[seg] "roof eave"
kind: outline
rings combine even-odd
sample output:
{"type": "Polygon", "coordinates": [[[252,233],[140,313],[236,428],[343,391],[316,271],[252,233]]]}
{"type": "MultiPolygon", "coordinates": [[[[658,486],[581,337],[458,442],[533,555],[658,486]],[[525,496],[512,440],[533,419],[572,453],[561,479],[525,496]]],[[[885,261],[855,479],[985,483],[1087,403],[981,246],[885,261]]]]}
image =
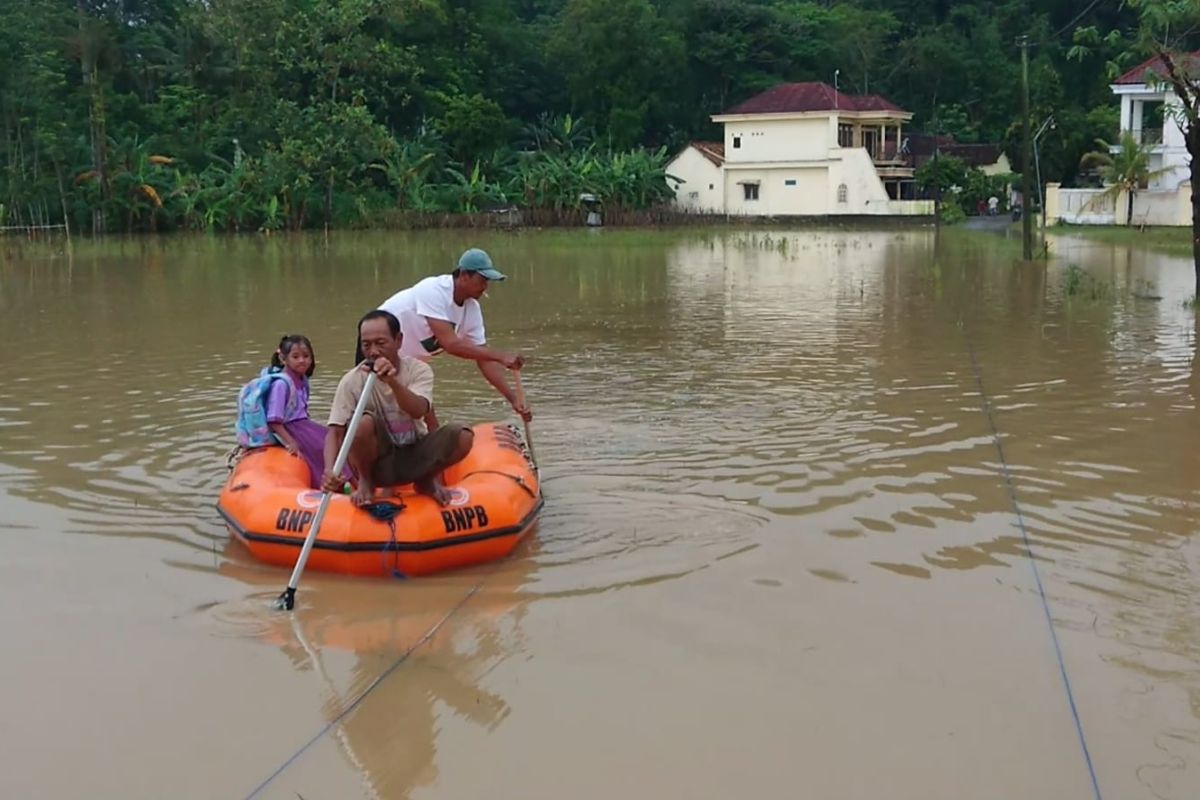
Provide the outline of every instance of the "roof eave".
{"type": "Polygon", "coordinates": [[[914,113],[902,110],[875,110],[859,111],[860,110],[851,111],[841,110],[836,112],[840,116],[844,116],[855,119],[873,119],[877,118],[890,119],[900,119],[904,121],[910,121],[914,113]]]}
{"type": "MultiPolygon", "coordinates": [[[[1150,92],[1155,93],[1161,91],[1155,85],[1142,81],[1138,82],[1114,83],[1109,85],[1110,90],[1116,94],[1143,93],[1150,92]]],[[[1169,83],[1165,78],[1160,82],[1169,89],[1169,83]]]]}
{"type": "Polygon", "coordinates": [[[816,111],[790,112],[760,112],[729,114],[717,114],[710,117],[711,121],[718,123],[767,120],[806,119],[835,116],[841,116],[857,119],[898,119],[904,121],[912,120],[913,112],[886,110],[876,110],[864,111],[844,109],[827,109],[816,111]]]}

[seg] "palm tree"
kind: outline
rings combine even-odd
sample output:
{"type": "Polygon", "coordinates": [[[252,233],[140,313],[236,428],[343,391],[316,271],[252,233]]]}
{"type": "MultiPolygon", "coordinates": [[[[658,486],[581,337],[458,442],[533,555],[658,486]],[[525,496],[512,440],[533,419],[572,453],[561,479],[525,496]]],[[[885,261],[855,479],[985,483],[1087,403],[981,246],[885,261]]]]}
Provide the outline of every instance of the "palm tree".
{"type": "Polygon", "coordinates": [[[1097,145],[1102,149],[1085,154],[1080,161],[1080,169],[1097,168],[1106,188],[1095,200],[1115,201],[1122,192],[1127,193],[1127,204],[1126,225],[1132,225],[1134,195],[1148,185],[1149,181],[1169,171],[1165,169],[1150,170],[1149,165],[1151,149],[1139,143],[1130,132],[1122,132],[1119,144],[1115,148],[1107,142],[1097,139],[1097,145]]]}

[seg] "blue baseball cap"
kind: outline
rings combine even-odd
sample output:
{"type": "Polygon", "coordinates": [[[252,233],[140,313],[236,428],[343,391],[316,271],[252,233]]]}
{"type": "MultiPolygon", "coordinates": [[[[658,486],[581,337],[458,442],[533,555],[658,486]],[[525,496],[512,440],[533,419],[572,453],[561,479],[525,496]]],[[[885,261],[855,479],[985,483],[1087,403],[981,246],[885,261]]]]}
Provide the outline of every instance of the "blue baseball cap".
{"type": "Polygon", "coordinates": [[[472,248],[465,251],[460,258],[457,265],[459,270],[467,272],[476,272],[491,281],[505,281],[506,276],[494,268],[492,260],[484,250],[476,248],[472,248]]]}

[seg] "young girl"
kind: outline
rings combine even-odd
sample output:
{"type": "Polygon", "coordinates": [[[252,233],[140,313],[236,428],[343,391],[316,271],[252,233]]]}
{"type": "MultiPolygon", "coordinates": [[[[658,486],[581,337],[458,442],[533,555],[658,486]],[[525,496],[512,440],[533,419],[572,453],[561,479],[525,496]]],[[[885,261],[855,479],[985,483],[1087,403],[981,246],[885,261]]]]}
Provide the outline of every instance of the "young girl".
{"type": "Polygon", "coordinates": [[[303,458],[309,468],[311,484],[315,488],[320,485],[324,468],[324,443],[327,430],[325,426],[310,419],[308,411],[309,381],[315,370],[315,360],[310,340],[304,335],[293,334],[282,337],[271,361],[272,371],[283,371],[286,380],[273,380],[266,401],[266,418],[270,429],[290,454],[303,458]]]}

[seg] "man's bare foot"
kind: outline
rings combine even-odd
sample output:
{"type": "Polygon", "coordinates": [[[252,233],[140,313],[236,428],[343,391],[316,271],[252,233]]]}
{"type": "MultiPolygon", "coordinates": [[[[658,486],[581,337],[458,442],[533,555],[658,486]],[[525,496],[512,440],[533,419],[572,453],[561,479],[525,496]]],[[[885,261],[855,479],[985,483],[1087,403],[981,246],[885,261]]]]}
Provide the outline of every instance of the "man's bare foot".
{"type": "Polygon", "coordinates": [[[440,505],[445,506],[451,498],[451,494],[438,478],[431,478],[414,484],[418,492],[428,495],[440,505]]]}
{"type": "Polygon", "coordinates": [[[375,489],[374,485],[368,480],[364,479],[360,479],[358,484],[351,496],[352,503],[357,506],[362,506],[370,503],[374,500],[375,489]]]}

